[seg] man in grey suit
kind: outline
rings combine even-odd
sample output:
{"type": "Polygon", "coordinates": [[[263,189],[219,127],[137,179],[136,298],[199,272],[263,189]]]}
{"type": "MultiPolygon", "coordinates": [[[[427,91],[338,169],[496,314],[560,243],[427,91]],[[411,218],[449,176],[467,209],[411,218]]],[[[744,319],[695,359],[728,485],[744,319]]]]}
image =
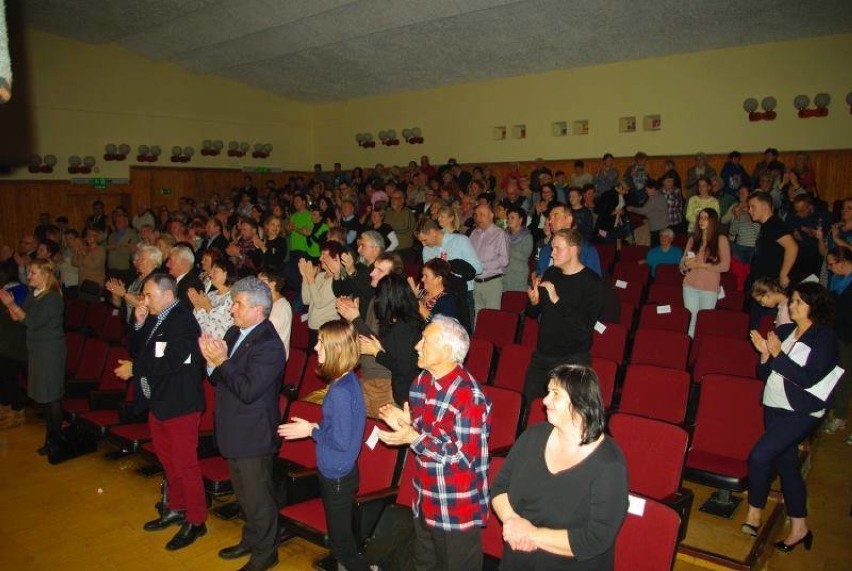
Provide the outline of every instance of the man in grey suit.
{"type": "Polygon", "coordinates": [[[239,571],[259,571],[272,568],[278,563],[277,538],[278,508],[275,497],[272,476],[273,461],[280,445],[276,430],[281,418],[278,401],[286,357],[281,339],[268,318],[272,304],[271,293],[267,285],[255,277],[251,276],[240,280],[231,288],[233,325],[221,341],[205,334],[198,340],[202,353],[207,362],[210,382],[216,387],[216,436],[220,452],[227,459],[236,496],[247,518],[240,543],[219,551],[220,557],[231,560],[251,554],[250,561],[239,571]]]}

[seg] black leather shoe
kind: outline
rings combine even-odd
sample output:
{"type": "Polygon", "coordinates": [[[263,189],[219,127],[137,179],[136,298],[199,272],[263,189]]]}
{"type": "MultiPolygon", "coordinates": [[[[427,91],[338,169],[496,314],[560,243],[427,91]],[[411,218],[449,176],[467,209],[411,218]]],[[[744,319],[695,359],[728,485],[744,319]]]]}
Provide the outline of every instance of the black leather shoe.
{"type": "Polygon", "coordinates": [[[207,531],[206,524],[193,525],[185,521],[177,533],[166,545],[166,549],[172,551],[184,548],[194,543],[196,539],[206,534],[207,531]]]}
{"type": "Polygon", "coordinates": [[[218,553],[219,557],[223,559],[228,560],[240,558],[251,554],[251,549],[243,546],[240,544],[235,545],[221,549],[218,553]]]}
{"type": "Polygon", "coordinates": [[[264,564],[260,565],[254,565],[251,561],[239,569],[238,571],[266,571],[272,569],[278,565],[279,561],[277,555],[264,564]]]}
{"type": "Polygon", "coordinates": [[[780,551],[785,552],[789,552],[794,550],[800,543],[804,544],[805,550],[810,551],[812,547],[813,541],[813,533],[809,530],[807,534],[795,543],[788,545],[783,540],[775,543],[775,547],[780,551]]]}
{"type": "Polygon", "coordinates": [[[185,520],[185,516],[184,512],[178,511],[170,511],[159,518],[148,522],[144,524],[143,529],[146,531],[158,531],[175,524],[183,524],[185,520]]]}

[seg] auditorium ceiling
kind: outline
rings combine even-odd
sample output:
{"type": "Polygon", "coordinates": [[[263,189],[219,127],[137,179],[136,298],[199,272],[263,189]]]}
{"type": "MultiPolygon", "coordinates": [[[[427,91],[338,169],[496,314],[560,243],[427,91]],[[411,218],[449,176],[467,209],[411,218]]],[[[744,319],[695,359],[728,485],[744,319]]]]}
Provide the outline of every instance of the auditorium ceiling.
{"type": "MultiPolygon", "coordinates": [[[[320,0],[22,0],[24,25],[94,44],[113,42],[148,58],[171,62],[195,73],[220,75],[297,100],[309,102],[327,102],[472,81],[744,45],[852,32],[852,0],[320,0]]],[[[677,83],[661,68],[657,79],[677,83]]],[[[730,63],[748,69],[748,60],[730,63]]]]}

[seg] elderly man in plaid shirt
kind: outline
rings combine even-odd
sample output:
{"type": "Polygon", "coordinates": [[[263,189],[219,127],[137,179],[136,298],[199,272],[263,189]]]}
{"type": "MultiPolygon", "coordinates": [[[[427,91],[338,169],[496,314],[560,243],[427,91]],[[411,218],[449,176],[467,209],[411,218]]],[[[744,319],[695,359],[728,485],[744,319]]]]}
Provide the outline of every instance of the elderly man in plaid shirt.
{"type": "Polygon", "coordinates": [[[419,570],[454,570],[465,571],[482,568],[481,528],[485,525],[489,514],[487,476],[491,404],[463,364],[469,345],[469,336],[457,320],[443,316],[435,316],[424,331],[421,341],[417,344],[418,364],[424,370],[411,386],[409,397],[411,407],[406,402],[402,410],[391,404],[383,406],[379,414],[392,430],[379,432],[380,439],[388,445],[409,445],[417,459],[414,482],[416,498],[412,506],[415,517],[416,544],[414,550],[415,567],[419,570]]]}

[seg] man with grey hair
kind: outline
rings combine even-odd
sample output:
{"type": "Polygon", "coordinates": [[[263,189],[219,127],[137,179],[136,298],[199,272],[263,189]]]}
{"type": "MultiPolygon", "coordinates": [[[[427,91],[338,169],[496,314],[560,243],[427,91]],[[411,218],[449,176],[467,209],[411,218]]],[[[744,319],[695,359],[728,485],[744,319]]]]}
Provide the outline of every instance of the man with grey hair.
{"type": "Polygon", "coordinates": [[[231,289],[233,325],[221,340],[206,334],[200,335],[199,346],[207,363],[209,380],[215,387],[216,400],[215,431],[220,453],[227,459],[237,500],[247,516],[240,543],[218,551],[221,558],[230,560],[250,555],[249,562],[241,569],[254,571],[270,569],[278,563],[277,546],[277,504],[272,477],[273,461],[278,449],[277,425],[280,419],[278,397],[286,360],[284,346],[272,323],[268,319],[272,304],[271,292],[267,284],[252,275],[236,282],[231,289]]]}
{"type": "Polygon", "coordinates": [[[374,294],[370,275],[379,256],[384,252],[385,246],[384,239],[381,234],[375,231],[364,231],[358,239],[357,244],[357,252],[360,258],[357,262],[352,254],[348,252],[341,254],[340,258],[341,262],[339,272],[334,278],[332,289],[335,297],[349,297],[358,300],[361,319],[367,319],[366,310],[374,294]]]}
{"type": "Polygon", "coordinates": [[[415,531],[414,564],[416,569],[480,569],[482,565],[481,528],[487,523],[489,497],[486,477],[488,465],[488,439],[490,428],[491,402],[463,364],[469,345],[469,336],[458,320],[437,314],[424,331],[422,338],[415,348],[418,354],[418,366],[424,370],[411,386],[408,402],[401,409],[392,404],[383,406],[379,414],[392,430],[379,432],[379,438],[388,445],[408,445],[417,457],[413,481],[415,496],[412,507],[415,517],[415,531]]]}
{"type": "Polygon", "coordinates": [[[134,309],[142,300],[142,288],[145,280],[161,266],[163,259],[162,252],[154,246],[145,245],[138,248],[133,259],[133,265],[138,275],[128,286],[122,281],[115,278],[108,280],[105,287],[112,295],[113,306],[120,308],[124,303],[127,323],[131,323],[134,309]]]}
{"type": "Polygon", "coordinates": [[[185,245],[176,245],[169,254],[166,264],[170,275],[175,278],[177,285],[177,298],[191,310],[193,309],[188,293],[191,288],[197,291],[204,291],[204,286],[194,269],[195,260],[195,256],[191,248],[185,245]]]}

